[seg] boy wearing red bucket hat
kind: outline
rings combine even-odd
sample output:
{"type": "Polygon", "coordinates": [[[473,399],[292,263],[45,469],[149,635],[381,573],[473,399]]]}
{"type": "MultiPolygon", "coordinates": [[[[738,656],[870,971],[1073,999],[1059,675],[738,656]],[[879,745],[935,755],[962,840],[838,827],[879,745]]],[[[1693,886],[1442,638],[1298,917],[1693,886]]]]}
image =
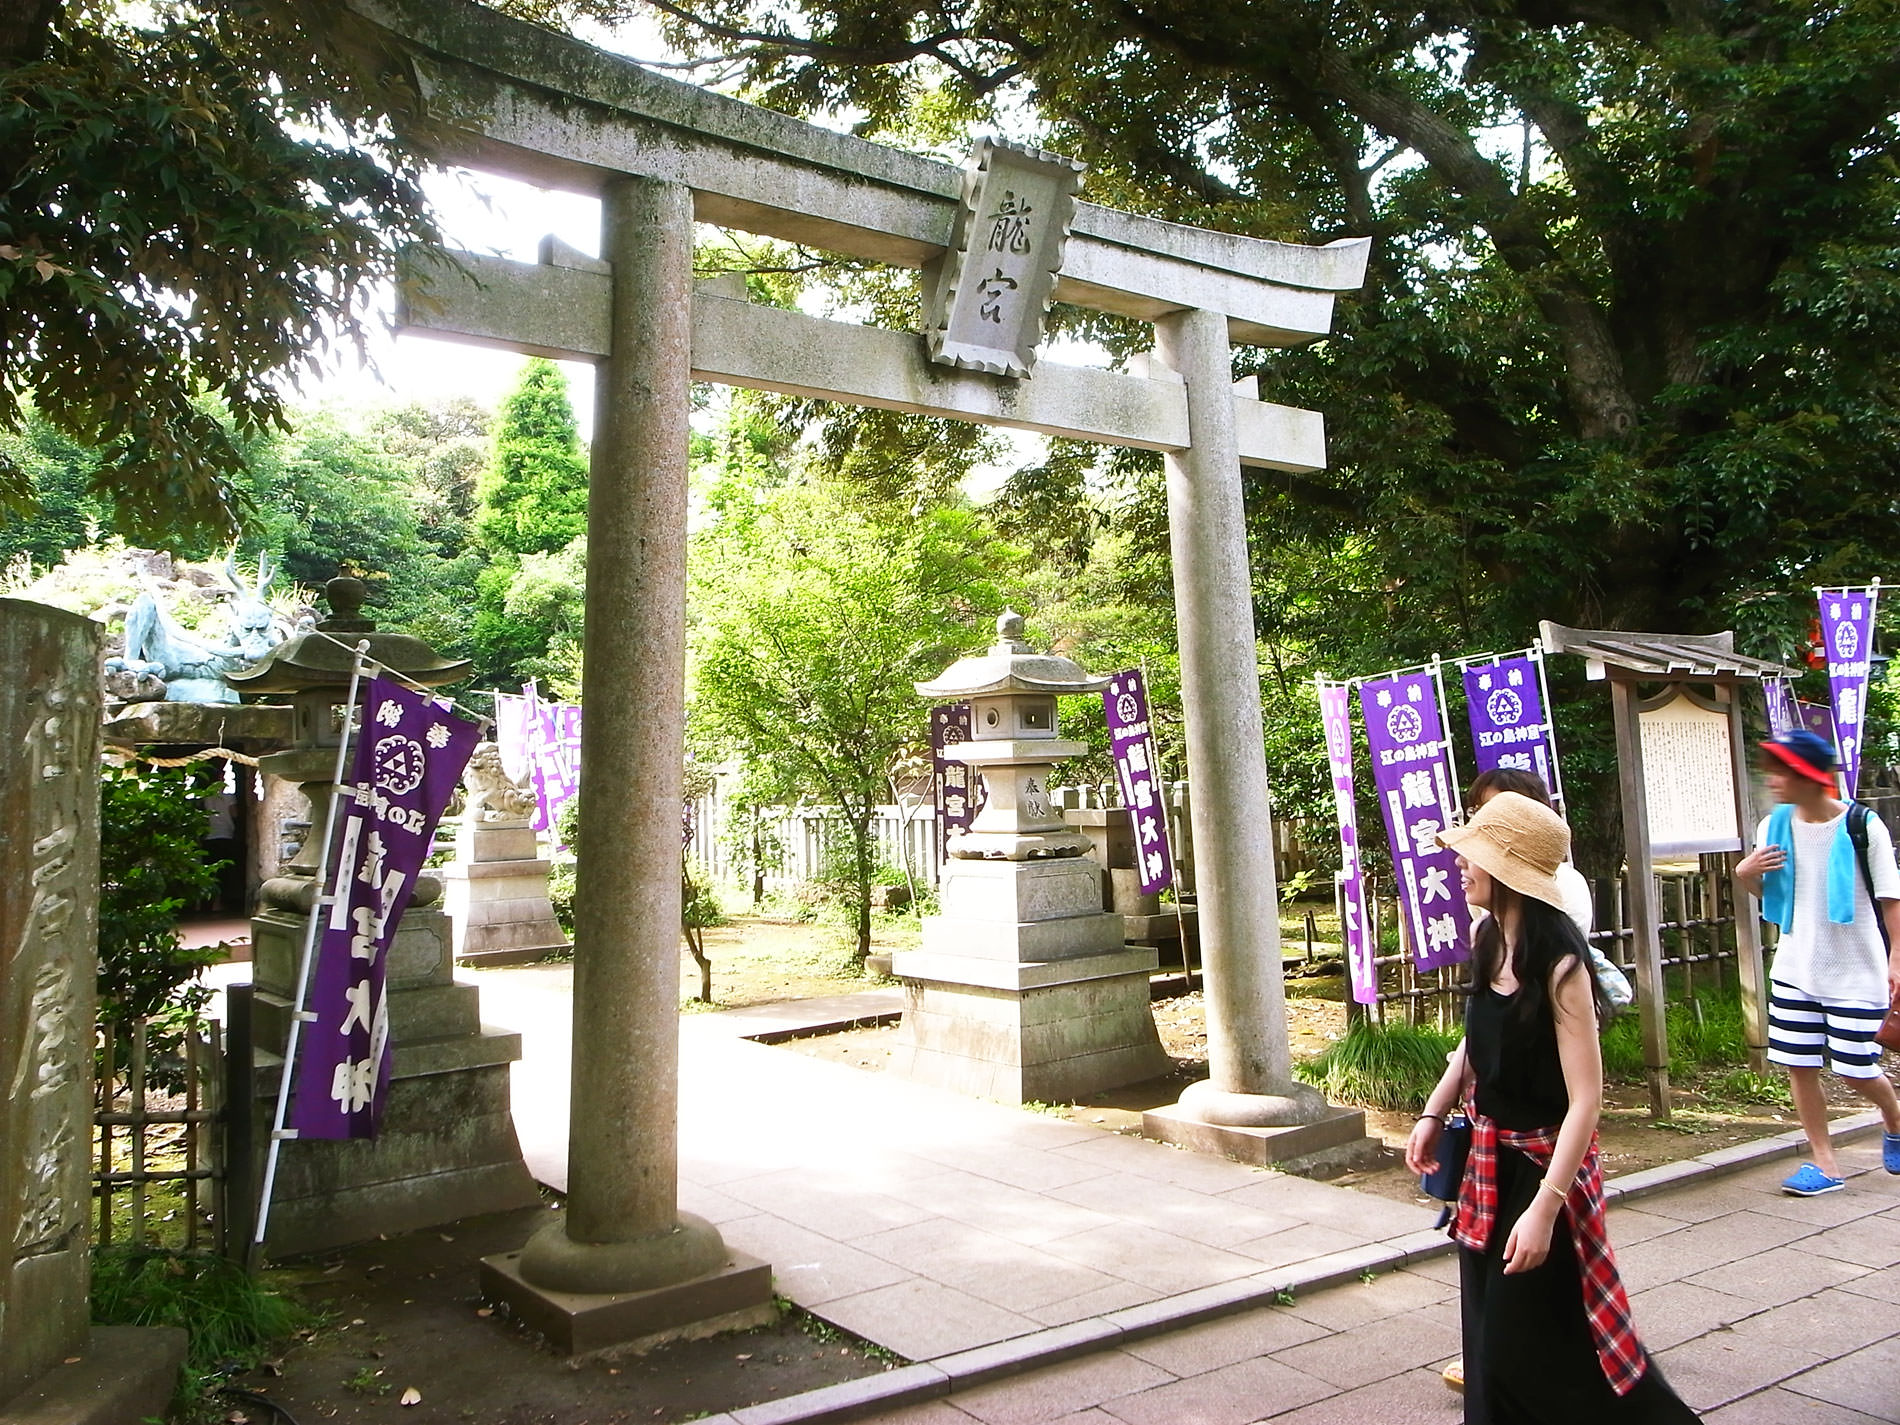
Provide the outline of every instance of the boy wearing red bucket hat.
{"type": "Polygon", "coordinates": [[[1890,835],[1880,819],[1857,809],[1853,821],[1864,817],[1864,831],[1851,827],[1849,807],[1835,798],[1835,751],[1825,740],[1805,729],[1794,729],[1761,744],[1763,770],[1779,804],[1758,827],[1755,848],[1736,865],[1736,879],[1743,889],[1760,897],[1762,917],[1779,925],[1782,933],[1772,964],[1768,1058],[1789,1070],[1793,1098],[1813,1156],[1782,1184],[1790,1195],[1818,1196],[1846,1186],[1834,1154],[1819,1073],[1830,1061],[1836,1074],[1880,1110],[1884,1120],[1883,1166],[1900,1175],[1900,1099],[1879,1066],[1880,1050],[1874,1039],[1891,1002],[1900,1001],[1900,876],[1890,835]]]}

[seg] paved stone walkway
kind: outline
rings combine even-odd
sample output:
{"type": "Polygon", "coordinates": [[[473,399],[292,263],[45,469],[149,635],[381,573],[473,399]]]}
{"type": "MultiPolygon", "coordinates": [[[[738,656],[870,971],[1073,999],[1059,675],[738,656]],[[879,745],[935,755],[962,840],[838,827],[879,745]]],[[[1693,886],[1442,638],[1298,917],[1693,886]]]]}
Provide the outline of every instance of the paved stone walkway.
{"type": "MultiPolygon", "coordinates": [[[[730,1244],[771,1261],[779,1290],[821,1316],[919,1363],[884,1376],[718,1418],[744,1425],[854,1417],[918,1425],[1245,1425],[1262,1419],[1308,1425],[1457,1421],[1460,1406],[1435,1373],[1459,1349],[1454,1266],[1427,1210],[960,1097],[745,1039],[892,1012],[891,992],[682,1019],[681,1206],[716,1221],[730,1244]],[[922,1402],[876,1414],[878,1399],[922,1402]]],[[[1622,1180],[1639,1198],[1615,1206],[1610,1223],[1642,1333],[1683,1395],[1717,1425],[1900,1425],[1900,1179],[1878,1171],[1878,1138],[1843,1146],[1849,1190],[1813,1201],[1779,1195],[1787,1156],[1716,1177],[1760,1150],[1749,1146],[1622,1180]]],[[[542,1180],[565,1186],[568,966],[482,972],[484,1019],[523,1031],[526,1056],[515,1072],[515,1113],[528,1162],[542,1180]]]]}
{"type": "MultiPolygon", "coordinates": [[[[807,1024],[890,1012],[897,1004],[890,991],[681,1019],[680,1206],[714,1221],[730,1245],[771,1262],[778,1290],[817,1314],[913,1361],[940,1357],[1202,1289],[1226,1287],[1267,1297],[1291,1272],[1348,1252],[1340,1271],[1439,1246],[1430,1211],[956,1095],[751,1041],[741,1035],[785,1032],[801,1014],[807,1024]]],[[[480,971],[484,1020],[522,1031],[525,1059],[515,1067],[514,1107],[525,1158],[540,1181],[566,1187],[569,966],[480,971]]]]}
{"type": "MultiPolygon", "coordinates": [[[[1784,1197],[1776,1190],[1789,1165],[1781,1161],[1663,1193],[1612,1210],[1611,1225],[1640,1331],[1679,1393],[1713,1425],[1862,1425],[1900,1421],[1900,1179],[1879,1171],[1877,1140],[1842,1148],[1843,1165],[1855,1174],[1848,1191],[1812,1201],[1784,1197]]],[[[1400,1425],[1459,1420],[1459,1400],[1440,1383],[1436,1370],[1459,1349],[1455,1261],[1440,1257],[1383,1276],[1159,1336],[867,1419],[901,1425],[1216,1425],[1400,1425]]]]}

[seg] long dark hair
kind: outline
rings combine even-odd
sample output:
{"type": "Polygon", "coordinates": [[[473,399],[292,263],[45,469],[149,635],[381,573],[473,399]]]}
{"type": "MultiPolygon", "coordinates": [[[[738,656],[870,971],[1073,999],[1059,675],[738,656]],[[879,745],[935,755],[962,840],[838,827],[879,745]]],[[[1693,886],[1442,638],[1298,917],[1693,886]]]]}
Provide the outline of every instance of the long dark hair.
{"type": "Polygon", "coordinates": [[[1568,956],[1573,960],[1561,978],[1565,980],[1579,972],[1586,976],[1598,1025],[1606,1023],[1611,1008],[1590,965],[1587,946],[1581,931],[1564,911],[1539,899],[1521,894],[1493,878],[1491,913],[1480,923],[1474,938],[1470,987],[1475,991],[1489,986],[1496,976],[1505,944],[1500,925],[1500,897],[1513,897],[1518,907],[1519,936],[1511,956],[1511,968],[1519,986],[1513,1010],[1525,1022],[1548,1016],[1554,1021],[1550,1000],[1552,970],[1568,956]]]}

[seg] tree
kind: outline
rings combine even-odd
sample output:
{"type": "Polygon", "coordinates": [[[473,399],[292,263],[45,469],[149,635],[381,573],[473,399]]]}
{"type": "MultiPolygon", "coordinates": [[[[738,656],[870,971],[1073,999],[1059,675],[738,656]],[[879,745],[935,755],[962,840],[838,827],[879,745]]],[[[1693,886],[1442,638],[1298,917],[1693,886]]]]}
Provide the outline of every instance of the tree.
{"type": "Polygon", "coordinates": [[[504,400],[495,422],[492,457],[477,489],[476,526],[480,540],[491,550],[515,554],[552,553],[586,532],[587,471],[565,377],[558,366],[543,358],[528,359],[516,387],[504,400]]]}
{"type": "MultiPolygon", "coordinates": [[[[132,8],[94,0],[30,0],[0,17],[0,431],[19,431],[28,386],[40,415],[66,438],[100,455],[90,492],[117,504],[119,528],[131,538],[232,534],[241,512],[242,443],[285,423],[285,376],[315,363],[326,339],[360,337],[377,286],[392,276],[397,245],[434,236],[417,181],[419,148],[427,139],[399,60],[348,7],[303,0],[252,0],[242,6],[172,0],[132,8]],[[228,427],[198,396],[205,391],[230,415],[228,427]]],[[[25,471],[0,450],[0,505],[29,509],[33,492],[25,471]]]]}
{"type": "Polygon", "coordinates": [[[690,693],[695,741],[717,753],[738,756],[786,791],[796,787],[839,809],[846,826],[858,960],[870,949],[870,891],[877,863],[870,822],[896,760],[925,735],[925,705],[913,689],[983,638],[984,625],[1002,607],[995,581],[1013,557],[967,509],[938,508],[899,523],[876,522],[824,483],[794,483],[770,490],[728,489],[694,543],[690,693]]]}
{"type": "Polygon", "coordinates": [[[98,459],[63,435],[28,405],[17,433],[0,433],[0,461],[9,461],[29,488],[31,513],[15,514],[0,510],[0,567],[9,566],[22,557],[40,571],[56,566],[68,552],[86,545],[101,528],[110,524],[111,509],[87,493],[98,459]]]}
{"type": "MultiPolygon", "coordinates": [[[[1691,631],[1737,626],[1749,651],[1786,657],[1806,624],[1807,585],[1865,579],[1900,538],[1900,365],[1881,333],[1900,307],[1900,245],[1895,238],[1900,61],[1889,5],[1772,0],[1654,6],[1619,0],[1505,0],[1485,6],[1157,0],[1082,8],[1034,0],[898,4],[799,0],[666,0],[675,42],[731,61],[764,102],[798,112],[853,106],[860,133],[901,133],[916,106],[1024,127],[1037,142],[1090,160],[1086,197],[1182,221],[1297,242],[1366,235],[1375,241],[1366,291],[1341,303],[1336,337],[1302,353],[1254,357],[1266,397],[1326,412],[1332,465],[1316,476],[1248,472],[1257,568],[1288,556],[1318,579],[1261,601],[1262,634],[1347,672],[1451,650],[1523,645],[1542,616],[1576,624],[1691,631]]],[[[1148,338],[1117,321],[1069,313],[1070,325],[1125,353],[1148,338]]],[[[1151,530],[1152,486],[1127,511],[1151,530]]]]}
{"type": "Polygon", "coordinates": [[[545,658],[559,630],[557,619],[537,618],[510,597],[528,559],[566,549],[585,536],[587,475],[565,377],[554,363],[535,357],[524,365],[519,383],[504,401],[494,425],[492,456],[478,484],[474,518],[477,540],[486,561],[477,577],[473,642],[479,675],[498,683],[519,681],[533,661],[545,658]]]}
{"type": "Polygon", "coordinates": [[[1370,536],[1387,571],[1429,580],[1418,607],[1431,624],[1492,614],[1521,628],[1530,610],[1623,626],[1707,626],[1745,592],[1787,585],[1791,569],[1856,567],[1900,531],[1896,502],[1894,356],[1866,339],[1900,302],[1894,165],[1900,70],[1887,6],[1771,2],[1656,6],[1529,0],[1486,6],[1153,3],[1079,8],[1031,0],[920,6],[708,3],[663,6],[683,43],[740,54],[765,101],[800,110],[850,102],[866,111],[860,130],[893,128],[933,85],[975,116],[1006,92],[1027,94],[1050,142],[1091,158],[1090,197],[1214,226],[1303,242],[1369,233],[1376,250],[1364,301],[1346,304],[1340,337],[1310,354],[1266,363],[1270,386],[1328,412],[1334,467],[1322,477],[1255,476],[1257,506],[1370,536]],[[1474,567],[1490,572],[1486,596],[1457,595],[1474,567]]]}

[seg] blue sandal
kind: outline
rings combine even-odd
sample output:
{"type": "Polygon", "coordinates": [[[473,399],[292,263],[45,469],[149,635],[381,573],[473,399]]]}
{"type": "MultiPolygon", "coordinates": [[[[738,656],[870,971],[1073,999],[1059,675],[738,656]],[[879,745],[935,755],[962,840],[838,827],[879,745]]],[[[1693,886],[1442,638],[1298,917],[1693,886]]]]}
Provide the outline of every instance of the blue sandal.
{"type": "Polygon", "coordinates": [[[1811,1162],[1802,1164],[1799,1169],[1782,1183],[1782,1189],[1785,1194],[1806,1197],[1813,1197],[1845,1189],[1845,1179],[1827,1175],[1811,1162]]]}
{"type": "Polygon", "coordinates": [[[1900,1134],[1887,1133],[1883,1135],[1882,1150],[1882,1159],[1885,1170],[1890,1174],[1900,1175],[1900,1134]]]}

